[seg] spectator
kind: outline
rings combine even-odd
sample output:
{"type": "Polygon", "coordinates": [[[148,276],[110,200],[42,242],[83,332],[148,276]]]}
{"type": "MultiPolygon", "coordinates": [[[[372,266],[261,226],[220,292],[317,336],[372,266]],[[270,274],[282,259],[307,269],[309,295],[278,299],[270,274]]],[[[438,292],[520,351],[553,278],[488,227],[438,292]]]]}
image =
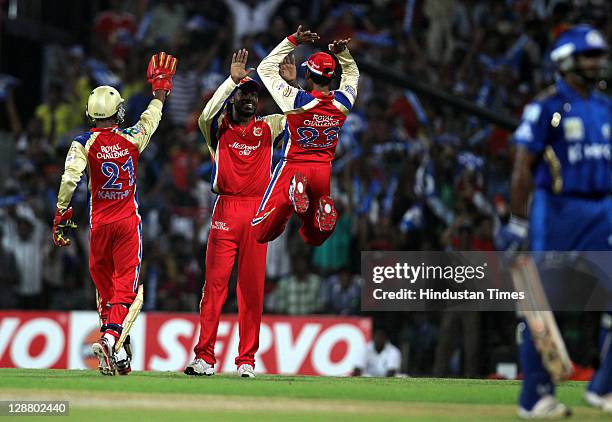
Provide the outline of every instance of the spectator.
{"type": "Polygon", "coordinates": [[[232,14],[233,20],[234,35],[233,42],[234,48],[239,48],[238,43],[247,35],[253,35],[267,30],[274,13],[283,0],[243,0],[224,0],[226,5],[232,14]]]}
{"type": "Polygon", "coordinates": [[[46,239],[44,225],[34,215],[32,209],[28,206],[22,204],[17,207],[13,207],[9,209],[5,232],[3,238],[3,248],[14,251],[16,263],[19,275],[19,283],[17,287],[17,291],[19,302],[19,307],[23,309],[42,309],[44,305],[42,265],[43,261],[43,240],[46,239]]]}
{"type": "MultiPolygon", "coordinates": [[[[144,38],[144,44],[149,47],[159,48],[164,46],[172,50],[180,43],[180,39],[185,29],[186,21],[187,17],[185,7],[181,4],[173,0],[163,0],[154,7],[145,19],[146,31],[146,35],[144,38]]],[[[177,56],[186,59],[186,56],[177,56]]]]}
{"type": "Polygon", "coordinates": [[[346,268],[342,268],[338,274],[330,276],[326,281],[322,290],[322,297],[323,309],[325,313],[340,315],[353,315],[358,314],[361,295],[361,285],[359,276],[353,274],[346,268]]]}
{"type": "Polygon", "coordinates": [[[73,128],[79,125],[81,121],[81,115],[75,116],[72,108],[68,102],[64,100],[64,89],[61,85],[54,83],[49,88],[48,97],[47,101],[39,105],[34,112],[35,116],[42,122],[43,132],[44,136],[48,139],[50,144],[55,146],[58,139],[63,135],[67,133],[73,128]]]}
{"type": "Polygon", "coordinates": [[[320,300],[319,302],[321,283],[321,278],[317,275],[309,271],[308,260],[304,255],[293,256],[292,265],[292,274],[281,279],[275,293],[277,297],[276,312],[291,315],[302,315],[318,313],[320,310],[320,300]]]}
{"type": "Polygon", "coordinates": [[[353,376],[388,377],[392,377],[398,374],[400,370],[401,360],[401,354],[399,349],[388,341],[386,332],[381,329],[374,330],[373,340],[367,344],[353,371],[353,376]]]}
{"type": "MultiPolygon", "coordinates": [[[[14,255],[9,249],[4,246],[4,242],[0,242],[0,267],[2,270],[0,273],[0,288],[3,292],[0,296],[0,309],[6,309],[17,308],[17,301],[15,293],[15,289],[20,279],[14,255]]],[[[0,239],[4,238],[3,229],[0,226],[0,239]]]]}

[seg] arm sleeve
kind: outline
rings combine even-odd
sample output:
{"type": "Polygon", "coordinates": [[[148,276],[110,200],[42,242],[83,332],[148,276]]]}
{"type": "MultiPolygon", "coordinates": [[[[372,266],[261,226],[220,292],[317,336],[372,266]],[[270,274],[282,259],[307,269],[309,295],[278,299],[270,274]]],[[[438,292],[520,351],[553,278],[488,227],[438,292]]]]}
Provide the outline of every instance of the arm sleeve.
{"type": "Polygon", "coordinates": [[[69,206],[74,192],[78,184],[87,165],[87,154],[83,145],[78,142],[74,141],[71,145],[65,161],[65,168],[62,177],[58,195],[57,208],[64,211],[69,206]]]}
{"type": "Polygon", "coordinates": [[[540,102],[535,102],[527,105],[524,109],[520,124],[512,136],[513,143],[524,147],[528,150],[533,153],[539,154],[545,149],[548,132],[549,120],[550,117],[546,111],[544,105],[540,102]]]}
{"type": "Polygon", "coordinates": [[[145,111],[141,115],[139,121],[133,126],[125,130],[137,147],[140,153],[147,147],[153,134],[158,126],[162,116],[163,103],[157,99],[153,99],[145,111]]]}
{"type": "Polygon", "coordinates": [[[269,115],[263,117],[264,121],[269,125],[271,132],[272,139],[273,145],[277,145],[277,144],[282,138],[285,132],[286,123],[286,119],[284,115],[280,114],[275,114],[269,115]]]}
{"type": "Polygon", "coordinates": [[[285,56],[293,51],[297,47],[289,39],[285,39],[273,49],[267,57],[263,59],[257,69],[258,74],[272,97],[284,113],[294,109],[295,99],[298,94],[301,90],[293,87],[283,80],[279,73],[279,66],[285,56]]]}
{"type": "Polygon", "coordinates": [[[208,146],[210,151],[214,159],[214,153],[217,145],[215,133],[216,131],[217,120],[221,113],[237,86],[229,76],[217,89],[207,104],[199,117],[198,122],[199,127],[208,146]]]}
{"type": "Polygon", "coordinates": [[[346,96],[352,107],[356,99],[358,86],[359,72],[357,65],[355,61],[348,50],[346,49],[336,55],[337,58],[342,69],[342,73],[339,90],[337,90],[346,96]]]}

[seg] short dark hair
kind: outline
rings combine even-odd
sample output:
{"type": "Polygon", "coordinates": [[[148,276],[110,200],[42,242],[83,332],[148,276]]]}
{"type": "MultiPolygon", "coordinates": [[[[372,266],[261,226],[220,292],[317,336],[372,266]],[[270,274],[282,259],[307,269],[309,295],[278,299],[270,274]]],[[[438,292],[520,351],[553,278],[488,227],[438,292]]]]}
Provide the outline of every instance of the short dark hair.
{"type": "Polygon", "coordinates": [[[309,70],[309,73],[310,77],[315,84],[323,86],[327,86],[331,84],[333,77],[327,77],[322,75],[318,75],[313,72],[309,70]]]}

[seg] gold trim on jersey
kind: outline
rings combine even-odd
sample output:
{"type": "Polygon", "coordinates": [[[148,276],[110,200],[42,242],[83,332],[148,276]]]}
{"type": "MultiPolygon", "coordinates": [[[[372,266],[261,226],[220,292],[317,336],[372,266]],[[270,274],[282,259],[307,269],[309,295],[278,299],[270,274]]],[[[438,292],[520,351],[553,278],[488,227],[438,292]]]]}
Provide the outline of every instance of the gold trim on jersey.
{"type": "Polygon", "coordinates": [[[563,181],[561,169],[561,163],[554,150],[549,144],[545,149],[544,154],[544,158],[548,166],[552,181],[552,189],[553,193],[558,194],[562,192],[563,186],[563,181]]]}

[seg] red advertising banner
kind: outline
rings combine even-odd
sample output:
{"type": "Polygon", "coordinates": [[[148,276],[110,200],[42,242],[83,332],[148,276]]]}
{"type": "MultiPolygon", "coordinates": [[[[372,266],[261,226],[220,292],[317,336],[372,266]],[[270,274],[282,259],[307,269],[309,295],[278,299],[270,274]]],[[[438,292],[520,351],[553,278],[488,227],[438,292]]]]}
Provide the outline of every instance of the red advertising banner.
{"type": "MultiPolygon", "coordinates": [[[[355,362],[370,338],[371,320],[367,318],[312,316],[303,317],[263,316],[260,337],[260,349],[255,359],[258,373],[317,375],[348,375],[353,369],[355,362]]],[[[57,368],[81,369],[97,367],[97,361],[92,358],[89,346],[100,333],[96,312],[36,312],[0,311],[0,367],[57,368]]],[[[131,334],[134,347],[133,368],[137,370],[181,371],[193,357],[193,349],[199,333],[199,320],[197,315],[174,313],[143,313],[132,328],[131,334]]],[[[235,372],[235,360],[239,340],[237,316],[227,315],[221,318],[215,352],[217,356],[216,372],[235,372]]]]}

